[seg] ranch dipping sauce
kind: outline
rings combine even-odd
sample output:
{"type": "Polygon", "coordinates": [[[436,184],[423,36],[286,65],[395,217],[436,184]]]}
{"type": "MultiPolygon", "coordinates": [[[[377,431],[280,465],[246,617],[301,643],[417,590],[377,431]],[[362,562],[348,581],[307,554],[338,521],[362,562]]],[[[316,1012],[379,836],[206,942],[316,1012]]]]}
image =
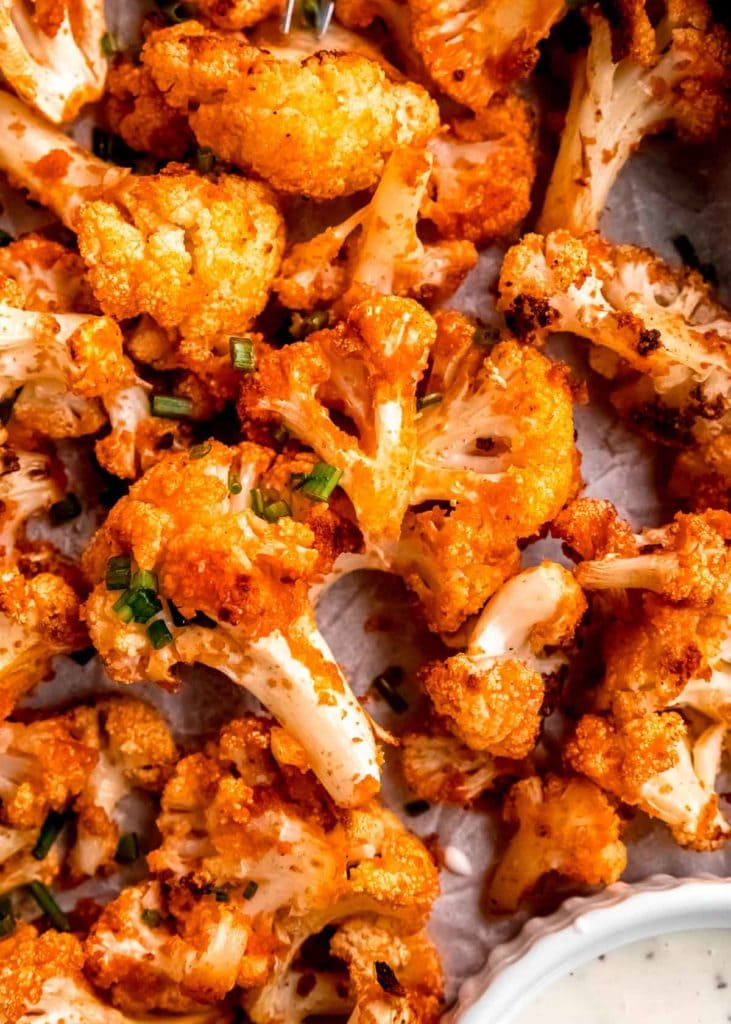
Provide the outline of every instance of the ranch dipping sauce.
{"type": "Polygon", "coordinates": [[[621,947],[583,965],[552,984],[539,995],[534,1002],[515,1017],[510,1024],[729,1024],[731,1020],[731,929],[690,931],[655,937],[621,947]]]}

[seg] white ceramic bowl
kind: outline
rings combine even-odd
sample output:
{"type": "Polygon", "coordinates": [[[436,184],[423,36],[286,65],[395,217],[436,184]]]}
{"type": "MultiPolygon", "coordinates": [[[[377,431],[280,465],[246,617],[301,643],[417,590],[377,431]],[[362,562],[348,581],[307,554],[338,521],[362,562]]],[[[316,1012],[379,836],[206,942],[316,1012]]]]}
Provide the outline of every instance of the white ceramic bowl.
{"type": "Polygon", "coordinates": [[[654,936],[689,930],[731,928],[731,880],[707,876],[689,879],[655,876],[640,884],[617,883],[596,896],[570,899],[550,917],[531,919],[515,939],[494,949],[482,971],[463,984],[457,1002],[444,1018],[446,1024],[508,1024],[550,984],[582,964],[620,946],[654,936]]]}

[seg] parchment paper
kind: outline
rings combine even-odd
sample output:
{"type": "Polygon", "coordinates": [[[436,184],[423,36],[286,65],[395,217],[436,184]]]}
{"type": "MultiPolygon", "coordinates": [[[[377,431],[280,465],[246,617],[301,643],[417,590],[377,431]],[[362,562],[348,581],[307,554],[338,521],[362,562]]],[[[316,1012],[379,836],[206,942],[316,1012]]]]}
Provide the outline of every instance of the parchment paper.
{"type": "MultiPolygon", "coordinates": [[[[691,239],[702,261],[715,263],[727,301],[731,272],[731,139],[721,146],[685,148],[664,139],[648,140],[628,164],[612,194],[601,228],[611,240],[651,246],[668,260],[679,262],[671,238],[684,233],[691,239]]],[[[401,582],[384,574],[359,571],[340,581],[324,596],[318,611],[319,625],[358,695],[364,694],[377,674],[390,665],[401,665],[407,672],[406,693],[413,708],[419,701],[412,684],[415,668],[439,651],[439,642],[420,627],[401,582]]],[[[464,854],[470,874],[442,870],[442,891],[430,928],[442,954],[451,1000],[461,980],[480,969],[490,948],[515,933],[525,916],[491,920],[483,911],[482,890],[496,850],[498,831],[493,812],[441,807],[406,822],[422,837],[437,833],[442,848],[452,847],[464,854]]],[[[552,341],[548,351],[570,363],[579,377],[588,381],[591,403],[577,408],[575,416],[587,494],[611,499],[636,527],[657,525],[666,519],[660,495],[670,463],[656,448],[629,432],[614,415],[606,399],[602,381],[588,371],[585,344],[563,336],[552,341]]],[[[169,694],[147,684],[128,688],[162,708],[183,746],[253,704],[244,692],[213,673],[199,670],[189,673],[179,693],[169,694]]],[[[668,837],[666,831],[639,814],[628,829],[629,863],[624,879],[633,881],[661,871],[680,876],[705,872],[729,874],[731,850],[702,855],[681,850],[668,837]]],[[[69,659],[59,659],[56,680],[39,685],[27,704],[43,706],[115,687],[105,677],[96,658],[82,669],[69,659]]],[[[495,322],[494,293],[502,252],[493,249],[482,254],[479,263],[450,305],[495,322]]],[[[396,757],[388,751],[383,794],[386,802],[399,813],[411,797],[394,769],[396,757]]],[[[0,189],[4,226],[31,224],[17,195],[0,189]]],[[[79,549],[93,524],[89,514],[53,534],[70,548],[79,549]]],[[[132,4],[123,0],[109,12],[112,30],[129,40],[132,4]]],[[[368,709],[380,723],[399,731],[411,714],[396,716],[381,700],[368,702],[368,709]]],[[[559,545],[549,540],[525,550],[526,566],[546,557],[562,558],[559,545]]],[[[85,884],[83,892],[111,893],[115,882],[85,884]]],[[[73,905],[76,893],[68,893],[61,902],[73,905]]],[[[33,210],[30,218],[43,221],[44,215],[33,210]]],[[[88,120],[79,134],[88,132],[88,120]]]]}

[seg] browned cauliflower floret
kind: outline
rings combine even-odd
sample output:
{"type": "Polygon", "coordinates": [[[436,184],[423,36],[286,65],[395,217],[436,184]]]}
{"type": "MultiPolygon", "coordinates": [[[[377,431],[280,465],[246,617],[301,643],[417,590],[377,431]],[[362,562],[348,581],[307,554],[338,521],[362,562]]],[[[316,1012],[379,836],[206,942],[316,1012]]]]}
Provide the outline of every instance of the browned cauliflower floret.
{"type": "Polygon", "coordinates": [[[134,62],[129,56],[123,55],[110,68],[103,108],[104,116],[112,131],[119,135],[130,148],[166,160],[183,158],[191,147],[193,138],[185,117],[166,102],[163,94],[157,87],[148,69],[134,62]]]}
{"type": "Polygon", "coordinates": [[[25,298],[24,308],[38,312],[85,313],[95,313],[99,311],[86,277],[86,267],[78,254],[53,241],[36,234],[27,234],[0,250],[0,275],[14,280],[25,298]]]}
{"type": "MultiPolygon", "coordinates": [[[[114,680],[127,683],[146,678],[174,688],[173,666],[194,661],[219,670],[260,699],[303,744],[319,778],[346,805],[366,800],[379,785],[375,743],[368,719],[350,691],[315,624],[307,587],[323,570],[317,534],[306,522],[296,522],[283,498],[272,495],[262,480],[273,463],[272,451],[249,443],[230,448],[212,440],[185,453],[171,455],[147,471],[115,506],[85,553],[85,566],[94,589],[84,609],[91,636],[114,680]]],[[[323,534],[326,544],[332,544],[332,534],[323,534]]]]}
{"type": "Polygon", "coordinates": [[[62,480],[53,461],[44,455],[34,452],[15,451],[12,447],[0,445],[0,565],[4,568],[15,562],[18,548],[26,546],[25,527],[27,522],[63,497],[62,480]]]}
{"type": "MultiPolygon", "coordinates": [[[[40,936],[33,926],[24,923],[18,925],[14,933],[0,943],[0,1011],[6,1024],[57,1024],[62,1021],[67,1024],[134,1024],[133,1020],[102,1001],[83,976],[84,953],[82,944],[76,936],[50,930],[40,936]]],[[[162,1024],[231,1024],[233,1013],[225,1007],[215,1006],[185,1015],[166,1016],[156,1015],[155,1020],[162,1024]]]]}
{"type": "Polygon", "coordinates": [[[559,647],[572,639],[574,631],[586,608],[583,594],[570,573],[558,564],[543,561],[540,566],[526,570],[503,585],[488,603],[471,632],[466,652],[429,665],[422,673],[422,682],[438,713],[459,739],[472,749],[510,758],[524,758],[535,745],[540,725],[545,686],[542,676],[557,672],[565,662],[559,647]]]}
{"type": "Polygon", "coordinates": [[[508,760],[494,757],[483,751],[474,751],[461,742],[438,722],[430,721],[425,729],[408,732],[399,738],[401,746],[401,767],[408,786],[420,798],[432,802],[443,802],[469,806],[485,792],[492,789],[497,779],[515,773],[516,765],[508,760]]]}
{"type": "Polygon", "coordinates": [[[323,50],[299,63],[278,59],[232,35],[210,32],[194,21],[151,34],[143,49],[142,60],[170,104],[188,112],[190,125],[200,144],[210,148],[220,157],[259,175],[280,191],[300,193],[321,199],[350,194],[374,185],[382,173],[387,156],[398,146],[423,145],[439,126],[438,108],[423,88],[413,83],[390,81],[381,65],[355,53],[333,53],[323,50]]]}
{"type": "Polygon", "coordinates": [[[573,557],[588,560],[601,558],[609,554],[616,556],[633,556],[639,552],[638,542],[629,524],[620,517],[614,505],[603,499],[580,498],[572,502],[556,517],[551,526],[552,534],[564,541],[573,557]]]}
{"type": "Polygon", "coordinates": [[[731,37],[721,25],[712,23],[710,5],[703,0],[688,3],[666,0],[657,4],[643,2],[621,5],[612,21],[601,13],[599,4],[589,6],[587,18],[591,34],[590,46],[575,68],[571,97],[560,146],[538,227],[542,232],[564,227],[578,235],[596,228],[611,188],[625,162],[645,136],[672,127],[683,140],[699,142],[714,138],[731,119],[731,37]]]}
{"type": "Polygon", "coordinates": [[[512,237],[530,209],[531,190],[535,174],[534,128],[532,110],[525,100],[516,94],[494,99],[490,106],[472,118],[455,117],[443,132],[430,141],[428,148],[434,159],[427,195],[422,206],[422,215],[435,225],[441,236],[456,239],[467,239],[479,247],[512,237]]]}
{"type": "Polygon", "coordinates": [[[688,449],[680,454],[675,463],[670,481],[670,491],[673,496],[681,499],[684,507],[697,511],[703,511],[714,508],[731,512],[731,432],[713,438],[706,444],[688,449]]]}
{"type": "Polygon", "coordinates": [[[565,12],[564,0],[513,0],[508,5],[501,0],[408,0],[413,44],[434,81],[451,98],[475,110],[483,109],[493,95],[530,73],[538,57],[536,46],[565,12]]]}
{"type": "Polygon", "coordinates": [[[620,838],[620,820],[606,797],[598,787],[584,779],[548,777],[545,781],[534,775],[515,784],[509,794],[503,811],[506,822],[517,827],[493,875],[488,892],[491,909],[501,912],[512,912],[546,875],[556,873],[577,886],[594,886],[611,884],[619,878],[626,865],[626,849],[620,838]]]}
{"type": "Polygon", "coordinates": [[[0,8],[0,71],[9,85],[46,117],[57,123],[74,119],[84,104],[97,100],[103,91],[107,68],[107,61],[100,43],[105,32],[104,0],[50,0],[27,5],[19,0],[6,0],[0,8]]]}
{"type": "Polygon", "coordinates": [[[613,246],[594,233],[581,239],[559,229],[546,236],[527,235],[506,256],[500,279],[500,305],[512,330],[523,340],[539,342],[554,331],[570,331],[592,342],[591,363],[597,371],[614,382],[611,398],[621,415],[633,425],[662,443],[685,446],[729,432],[731,421],[731,319],[729,312],[715,302],[708,287],[695,271],[675,270],[647,250],[629,246],[613,246]]]}
{"type": "Polygon", "coordinates": [[[421,211],[428,200],[428,189],[434,158],[427,150],[401,147],[390,154],[383,174],[371,200],[341,223],[326,229],[309,240],[294,244],[285,256],[274,288],[282,304],[290,308],[307,309],[335,304],[341,310],[374,293],[410,296],[431,303],[445,299],[453,293],[476,262],[477,254],[472,242],[460,238],[427,244],[422,241],[417,230],[421,211]]]}
{"type": "Polygon", "coordinates": [[[715,778],[719,771],[726,727],[722,725],[711,726],[695,741],[680,714],[670,712],[644,715],[621,724],[593,715],[585,716],[579,723],[575,736],[565,749],[565,756],[573,769],[584,774],[625,803],[637,807],[667,824],[678,844],[701,850],[713,849],[725,843],[731,829],[718,809],[718,797],[714,790],[715,778]]]}
{"type": "Polygon", "coordinates": [[[204,751],[181,760],[165,790],[158,825],[163,843],[148,858],[150,870],[161,879],[127,891],[107,907],[87,941],[90,977],[124,1010],[189,1008],[190,1001],[206,1003],[223,996],[236,985],[251,991],[252,1002],[283,979],[304,941],[328,925],[363,914],[392,921],[394,930],[405,937],[422,929],[438,890],[436,869],[421,842],[405,830],[395,817],[373,802],[354,812],[338,809],[307,769],[303,750],[282,729],[252,715],[228,724],[204,751]],[[143,910],[155,910],[153,923],[143,910]]]}
{"type": "Polygon", "coordinates": [[[284,7],[284,0],[195,0],[189,7],[199,17],[222,29],[237,30],[250,28],[271,15],[280,14],[284,7]]]}

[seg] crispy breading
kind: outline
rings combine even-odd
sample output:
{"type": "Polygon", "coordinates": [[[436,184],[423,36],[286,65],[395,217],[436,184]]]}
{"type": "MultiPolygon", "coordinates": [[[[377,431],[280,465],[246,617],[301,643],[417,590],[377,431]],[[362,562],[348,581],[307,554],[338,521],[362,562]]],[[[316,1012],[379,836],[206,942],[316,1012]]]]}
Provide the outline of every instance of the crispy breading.
{"type": "Polygon", "coordinates": [[[484,793],[492,789],[499,778],[519,773],[517,763],[506,759],[496,758],[486,752],[473,750],[461,742],[437,720],[429,720],[421,730],[408,732],[399,737],[401,748],[401,766],[407,786],[420,798],[432,802],[446,802],[468,807],[484,793]]]}
{"type": "Polygon", "coordinates": [[[731,432],[713,438],[707,443],[684,451],[679,454],[674,465],[669,485],[671,495],[682,499],[685,509],[701,512],[710,509],[720,509],[731,513],[731,432]]]}
{"type": "Polygon", "coordinates": [[[198,17],[210,22],[218,28],[233,30],[249,29],[265,18],[282,12],[284,5],[283,0],[195,0],[192,7],[198,17]]]}
{"type": "Polygon", "coordinates": [[[163,94],[157,87],[149,70],[137,63],[128,55],[121,55],[110,67],[102,110],[107,123],[112,131],[123,139],[130,148],[166,160],[183,158],[193,145],[193,136],[183,115],[167,103],[163,94]]]}

